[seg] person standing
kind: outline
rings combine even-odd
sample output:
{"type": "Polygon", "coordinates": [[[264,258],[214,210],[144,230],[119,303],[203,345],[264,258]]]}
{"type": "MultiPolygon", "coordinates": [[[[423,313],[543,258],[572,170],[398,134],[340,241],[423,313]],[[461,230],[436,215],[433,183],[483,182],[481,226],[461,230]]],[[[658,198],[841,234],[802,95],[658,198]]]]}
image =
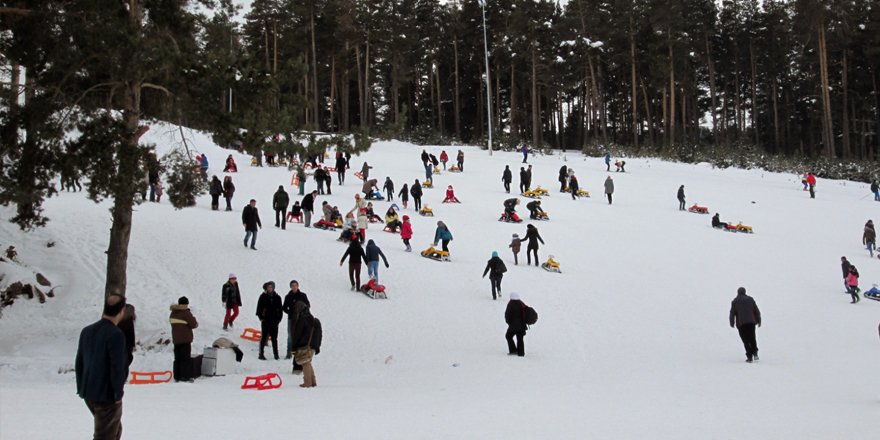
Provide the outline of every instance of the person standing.
{"type": "Polygon", "coordinates": [[[126,304],[123,318],[117,325],[125,337],[125,346],[127,358],[126,371],[126,378],[128,375],[128,369],[133,361],[133,356],[136,346],[135,321],[137,320],[136,311],[134,306],[130,304],[126,304]]]}
{"type": "Polygon", "coordinates": [[[412,230],[412,226],[410,222],[410,217],[407,215],[402,216],[403,222],[401,226],[401,236],[402,240],[406,247],[405,252],[411,252],[410,240],[412,237],[413,232],[412,230]]]}
{"type": "Polygon", "coordinates": [[[525,190],[529,192],[530,188],[532,180],[532,166],[531,164],[527,167],[526,171],[526,175],[525,190]]]}
{"type": "Polygon", "coordinates": [[[150,202],[155,202],[156,185],[160,180],[160,166],[158,160],[155,159],[155,155],[151,153],[151,160],[149,161],[148,176],[149,190],[150,188],[149,199],[150,202]]]}
{"type": "Polygon", "coordinates": [[[854,304],[860,301],[858,294],[860,291],[858,284],[859,282],[859,274],[855,266],[851,265],[846,279],[847,289],[852,298],[852,303],[854,304]]]}
{"type": "Polygon", "coordinates": [[[384,263],[385,267],[389,269],[389,264],[386,257],[379,247],[375,243],[373,239],[368,240],[365,252],[368,269],[368,277],[375,280],[378,284],[379,280],[378,278],[379,260],[380,256],[384,263]]]}
{"type": "Polygon", "coordinates": [[[279,360],[278,345],[278,327],[283,315],[283,307],[281,298],[275,291],[275,285],[274,281],[270,281],[263,284],[263,292],[258,299],[257,310],[256,314],[261,323],[261,338],[259,348],[259,360],[266,360],[264,354],[264,350],[269,338],[271,341],[275,360],[279,360]]]}
{"type": "Polygon", "coordinates": [[[366,238],[366,230],[368,226],[367,203],[359,194],[355,194],[355,205],[349,214],[356,215],[358,231],[360,232],[361,242],[366,238]]]}
{"type": "Polygon", "coordinates": [[[178,300],[177,304],[171,305],[169,321],[171,325],[172,333],[172,342],[174,345],[173,375],[176,382],[192,382],[193,371],[191,357],[191,346],[193,339],[193,329],[198,328],[198,322],[189,309],[189,301],[186,296],[182,296],[178,300]]]}
{"type": "Polygon", "coordinates": [[[298,186],[298,195],[302,196],[304,193],[305,185],[307,177],[305,171],[303,167],[297,167],[297,179],[299,183],[298,186]]]}
{"type": "Polygon", "coordinates": [[[389,176],[386,176],[386,179],[383,186],[383,190],[387,193],[386,194],[387,201],[391,202],[393,201],[394,191],[394,184],[392,180],[391,180],[389,176]]]}
{"type": "Polygon", "coordinates": [[[612,195],[614,191],[614,183],[610,175],[606,178],[605,184],[604,182],[605,194],[606,194],[609,205],[612,204],[612,195]]]}
{"type": "Polygon", "coordinates": [[[539,241],[542,245],[544,244],[543,240],[535,226],[531,224],[527,224],[527,231],[525,237],[520,240],[521,242],[528,241],[527,248],[527,265],[531,265],[531,254],[534,253],[535,265],[539,265],[538,255],[539,241]]]}
{"type": "Polygon", "coordinates": [[[207,176],[207,172],[209,168],[209,164],[208,159],[206,154],[202,154],[200,158],[200,165],[203,178],[207,183],[208,178],[207,176]]]}
{"type": "Polygon", "coordinates": [[[560,184],[560,192],[566,192],[566,185],[568,177],[568,168],[565,164],[560,168],[558,176],[558,180],[560,184]]]}
{"type": "Polygon", "coordinates": [[[223,323],[223,330],[227,330],[230,327],[234,327],[234,321],[239,314],[239,309],[242,305],[241,296],[235,273],[230,273],[227,282],[222,286],[221,299],[224,305],[226,311],[223,323]]]}
{"type": "Polygon", "coordinates": [[[421,202],[421,198],[423,193],[422,188],[417,178],[410,189],[410,194],[412,195],[414,202],[414,208],[417,212],[422,208],[421,202]]]}
{"type": "Polygon", "coordinates": [[[755,332],[755,327],[761,327],[761,315],[754,299],[746,294],[746,289],[740,286],[737,291],[737,295],[732,302],[729,317],[729,323],[732,328],[736,327],[746,350],[747,362],[751,363],[754,360],[758,360],[758,350],[755,332]]]}
{"type": "MultiPolygon", "coordinates": [[[[298,281],[292,280],[289,285],[290,289],[284,299],[282,307],[283,312],[287,315],[287,349],[285,359],[291,359],[295,348],[294,344],[293,333],[296,323],[297,318],[303,309],[310,307],[310,303],[306,294],[299,289],[298,281]]],[[[294,362],[293,371],[302,370],[302,366],[294,362]]]]}
{"type": "Polygon", "coordinates": [[[275,212],[275,226],[276,228],[280,226],[282,230],[286,229],[286,223],[287,209],[289,205],[289,194],[284,190],[283,185],[279,185],[278,189],[273,197],[273,208],[275,212]]]}
{"type": "Polygon", "coordinates": [[[231,202],[235,191],[235,187],[232,181],[232,176],[225,176],[223,184],[223,192],[226,203],[226,211],[232,211],[231,202]]]}
{"type": "Polygon", "coordinates": [[[326,187],[326,191],[327,195],[332,195],[332,173],[326,170],[324,171],[326,171],[323,177],[324,177],[324,182],[326,187]]]}
{"type": "Polygon", "coordinates": [[[518,255],[521,249],[521,242],[520,237],[515,232],[512,236],[511,242],[508,247],[511,249],[513,254],[515,265],[518,265],[518,255]]]}
{"type": "Polygon", "coordinates": [[[527,189],[527,183],[528,179],[525,167],[521,167],[519,175],[520,175],[520,179],[519,188],[521,195],[523,192],[524,194],[527,189]]]}
{"type": "Polygon", "coordinates": [[[807,183],[809,187],[810,198],[815,198],[815,188],[817,181],[815,175],[808,171],[807,176],[807,183]]]}
{"type": "Polygon", "coordinates": [[[78,396],[83,399],[94,419],[94,439],[120,439],[122,431],[122,400],[127,376],[125,336],[117,326],[124,317],[126,302],[123,296],[114,294],[107,297],[103,305],[102,319],[82,329],[79,338],[75,364],[75,372],[78,396]]]}
{"type": "Polygon", "coordinates": [[[367,181],[369,178],[369,171],[372,167],[367,164],[366,160],[362,166],[361,172],[363,181],[367,181]]]}
{"type": "Polygon", "coordinates": [[[876,179],[874,180],[873,180],[871,184],[870,189],[874,196],[874,200],[876,201],[880,201],[880,185],[876,179]]]}
{"type": "Polygon", "coordinates": [[[347,249],[340,260],[340,267],[348,257],[349,259],[349,266],[348,271],[351,284],[351,290],[354,291],[360,288],[360,282],[361,262],[367,263],[366,256],[359,240],[351,240],[347,249]]]}
{"type": "Polygon", "coordinates": [[[866,247],[869,252],[871,258],[873,258],[873,252],[875,248],[876,232],[874,226],[873,221],[869,219],[864,227],[863,236],[863,243],[866,247]]]}
{"type": "Polygon", "coordinates": [[[512,181],[512,173],[510,170],[509,165],[506,165],[501,179],[503,183],[506,193],[510,193],[510,185],[512,181]]]}
{"type": "Polygon", "coordinates": [[[311,227],[311,218],[314,211],[314,205],[315,199],[318,193],[317,190],[313,190],[310,194],[305,195],[301,203],[301,206],[304,217],[304,222],[306,228],[311,227]]]}
{"type": "Polygon", "coordinates": [[[523,159],[522,163],[528,163],[528,159],[529,149],[527,145],[523,144],[521,151],[523,155],[523,159]]]}
{"type": "Polygon", "coordinates": [[[406,209],[408,204],[409,196],[409,190],[408,186],[405,182],[398,195],[401,199],[403,208],[406,209]]]}
{"type": "Polygon", "coordinates": [[[568,169],[568,186],[573,200],[577,200],[577,194],[579,190],[579,184],[573,169],[568,169]]]}
{"type": "Polygon", "coordinates": [[[610,152],[606,152],[604,157],[604,161],[606,165],[606,171],[609,172],[610,172],[610,167],[611,159],[610,152]]]}
{"type": "Polygon", "coordinates": [[[344,184],[346,167],[346,160],[342,152],[337,152],[335,160],[335,166],[337,174],[338,185],[341,186],[344,184]]]}
{"type": "Polygon", "coordinates": [[[442,150],[439,159],[442,164],[444,172],[446,169],[446,163],[447,163],[449,159],[448,155],[445,150],[442,150]]]}
{"type": "Polygon", "coordinates": [[[524,337],[526,333],[527,327],[524,316],[526,305],[522,302],[518,293],[512,292],[507,306],[505,312],[505,321],[508,325],[508,329],[505,336],[508,346],[508,355],[516,355],[520,357],[524,357],[524,337]],[[516,343],[514,343],[514,335],[516,338],[516,343]]]}
{"type": "Polygon", "coordinates": [[[458,150],[457,155],[457,164],[460,171],[463,172],[464,156],[464,154],[462,150],[458,150]]]}
{"type": "Polygon", "coordinates": [[[847,278],[851,264],[844,255],[841,258],[841,265],[843,277],[843,281],[847,294],[849,290],[847,287],[847,278]]]}
{"type": "Polygon", "coordinates": [[[258,229],[262,227],[258,212],[256,206],[256,199],[251,199],[249,204],[244,207],[242,214],[242,220],[246,233],[243,243],[246,248],[248,246],[247,242],[250,238],[250,247],[252,250],[256,250],[255,245],[258,229]]]}
{"type": "Polygon", "coordinates": [[[318,194],[325,195],[324,186],[325,181],[324,176],[326,172],[319,164],[314,171],[313,177],[317,185],[318,194]]]}
{"type": "Polygon", "coordinates": [[[219,209],[219,198],[223,193],[223,188],[222,183],[216,175],[214,175],[211,180],[209,188],[209,193],[212,200],[211,205],[211,209],[215,211],[219,209]]]}
{"type": "Polygon", "coordinates": [[[322,340],[322,327],[320,321],[310,313],[310,308],[306,307],[302,311],[297,319],[293,334],[295,349],[294,365],[302,365],[303,374],[303,383],[299,386],[303,388],[317,387],[315,373],[312,363],[314,356],[320,353],[320,348],[322,340]]]}
{"type": "Polygon", "coordinates": [[[442,251],[449,252],[448,246],[449,242],[453,239],[451,232],[443,221],[438,221],[434,239],[433,246],[437,247],[438,242],[442,242],[442,251]]]}
{"type": "Polygon", "coordinates": [[[487,265],[482,276],[484,279],[487,273],[489,274],[493,300],[501,297],[501,283],[503,276],[507,269],[504,263],[498,255],[498,251],[493,251],[490,260],[488,260],[487,265]]]}
{"type": "Polygon", "coordinates": [[[677,194],[677,198],[679,202],[679,208],[680,212],[685,210],[685,198],[684,185],[681,185],[678,190],[677,194]]]}

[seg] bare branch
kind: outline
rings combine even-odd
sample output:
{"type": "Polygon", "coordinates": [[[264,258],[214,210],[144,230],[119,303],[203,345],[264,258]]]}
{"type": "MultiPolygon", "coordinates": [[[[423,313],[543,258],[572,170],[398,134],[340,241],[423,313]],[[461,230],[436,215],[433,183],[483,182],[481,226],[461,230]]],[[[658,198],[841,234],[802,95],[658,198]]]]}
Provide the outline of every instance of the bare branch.
{"type": "Polygon", "coordinates": [[[141,84],[141,88],[149,88],[159,90],[165,93],[166,95],[171,96],[173,95],[169,90],[162,86],[156,85],[157,84],[147,83],[145,82],[141,84]]]}

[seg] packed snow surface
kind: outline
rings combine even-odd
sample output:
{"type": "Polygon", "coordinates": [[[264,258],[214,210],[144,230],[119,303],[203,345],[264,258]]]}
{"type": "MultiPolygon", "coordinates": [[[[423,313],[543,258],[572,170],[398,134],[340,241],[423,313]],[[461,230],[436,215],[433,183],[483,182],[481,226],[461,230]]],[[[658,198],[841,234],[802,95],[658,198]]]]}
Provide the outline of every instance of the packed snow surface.
{"type": "MultiPolygon", "coordinates": [[[[201,326],[195,331],[194,354],[221,335],[241,343],[246,356],[233,376],[201,378],[192,384],[126,385],[123,422],[125,439],[189,438],[198,439],[280,438],[307,433],[314,438],[871,438],[876,436],[880,389],[874,376],[880,357],[877,328],[880,302],[864,300],[853,306],[844,290],[839,258],[844,254],[859,268],[863,289],[880,280],[880,260],[869,258],[860,241],[863,225],[880,207],[862,183],[820,180],[814,201],[801,188],[798,176],[638,159],[627,160],[626,173],[606,172],[603,160],[570,153],[529,157],[534,169],[533,185],[551,189],[543,204],[553,220],[535,223],[546,243],[539,252],[542,263],[550,253],[561,263],[561,275],[525,265],[525,245],[517,267],[508,248],[512,233],[524,236],[527,225],[497,222],[505,195],[500,178],[505,164],[512,166],[515,193],[522,155],[465,147],[465,172],[439,174],[423,199],[437,215],[423,218],[408,208],[415,234],[412,253],[406,253],[399,237],[372,223],[366,235],[383,249],[392,266],[379,270],[390,300],[374,300],[350,290],[346,270],[338,262],[346,247],[335,240],[340,234],[290,225],[285,232],[274,227],[271,198],[280,184],[298,201],[288,169],[251,167],[249,156],[233,153],[239,167],[232,213],[211,211],[207,194],[194,208],[176,211],[165,201],[136,206],[128,264],[128,298],[137,308],[138,347],[132,370],[170,371],[173,347],[156,342],[169,337],[168,306],[185,294],[201,326]],[[323,352],[314,359],[318,388],[300,389],[301,376],[291,376],[289,361],[257,361],[257,344],[237,338],[243,327],[259,327],[254,311],[262,283],[274,279],[282,295],[291,279],[299,280],[324,328],[323,352]],[[748,365],[737,332],[727,325],[730,302],[739,286],[745,286],[762,310],[763,325],[757,332],[761,361],[748,365]],[[507,356],[503,313],[509,293],[516,291],[541,317],[525,336],[526,357],[507,356]],[[231,271],[239,277],[244,305],[234,330],[223,332],[220,287],[231,271]],[[677,211],[676,190],[684,184],[688,206],[699,202],[723,220],[753,225],[755,234],[726,233],[710,227],[710,216],[677,211]],[[450,263],[421,258],[419,251],[431,245],[437,220],[445,221],[453,234],[450,263]],[[255,252],[242,246],[241,208],[254,197],[263,222],[255,252]],[[492,251],[498,250],[509,268],[503,279],[504,300],[492,301],[489,281],[480,277],[492,251]],[[592,198],[575,200],[559,191],[557,173],[562,164],[572,167],[592,198]],[[241,391],[244,377],[278,371],[285,383],[280,390],[241,391]],[[615,183],[613,206],[603,198],[603,182],[611,174],[615,183]],[[461,205],[441,204],[447,184],[453,185],[461,205]]],[[[81,193],[63,193],[46,201],[49,226],[24,235],[11,223],[0,222],[0,245],[15,244],[22,264],[47,276],[58,288],[46,304],[20,299],[0,317],[0,439],[89,438],[92,418],[75,391],[73,364],[79,330],[100,317],[111,202],[92,203],[81,193]]],[[[425,176],[419,157],[422,148],[401,142],[376,142],[368,153],[353,157],[345,185],[320,198],[349,211],[362,184],[351,175],[367,160],[380,184],[390,175],[397,189],[425,176]]],[[[192,146],[210,157],[210,174],[220,175],[228,150],[217,147],[204,134],[188,133],[192,146]]],[[[143,140],[157,144],[160,154],[180,145],[176,129],[157,123],[143,140]]],[[[428,146],[437,157],[444,148],[453,162],[459,147],[428,146]]],[[[377,202],[376,212],[382,216],[390,203],[377,202]]],[[[13,208],[2,208],[2,218],[10,218],[13,208]]],[[[524,197],[519,213],[527,218],[524,197]]]]}

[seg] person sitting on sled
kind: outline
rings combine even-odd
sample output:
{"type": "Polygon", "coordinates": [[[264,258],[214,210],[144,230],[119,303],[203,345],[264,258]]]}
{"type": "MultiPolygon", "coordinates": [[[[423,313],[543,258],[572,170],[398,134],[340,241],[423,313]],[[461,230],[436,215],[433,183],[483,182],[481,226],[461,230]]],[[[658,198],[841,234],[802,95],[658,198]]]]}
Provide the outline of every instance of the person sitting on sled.
{"type": "Polygon", "coordinates": [[[398,215],[393,206],[388,209],[385,216],[385,220],[386,228],[392,232],[396,232],[397,230],[402,224],[399,219],[398,215]]]}
{"type": "Polygon", "coordinates": [[[302,211],[301,206],[299,201],[295,201],[295,202],[288,214],[287,218],[287,222],[291,222],[295,221],[302,222],[302,211]]]}
{"type": "Polygon", "coordinates": [[[715,213],[713,217],[712,218],[712,226],[713,228],[726,229],[728,225],[727,223],[723,222],[720,221],[720,217],[719,213],[715,213]]]}
{"type": "Polygon", "coordinates": [[[375,214],[373,207],[372,202],[368,202],[366,210],[366,213],[368,221],[373,222],[378,222],[382,223],[382,218],[375,214]]]}
{"type": "Polygon", "coordinates": [[[351,216],[345,226],[339,238],[339,241],[347,242],[354,241],[358,241],[362,242],[363,240],[358,228],[357,221],[353,216],[351,216]]]}
{"type": "Polygon", "coordinates": [[[530,218],[533,219],[542,218],[546,215],[541,206],[541,200],[535,200],[530,202],[526,206],[530,213],[530,218]]]}
{"type": "Polygon", "coordinates": [[[333,223],[340,223],[342,220],[342,215],[338,207],[336,206],[332,206],[329,221],[333,223]]]}
{"type": "Polygon", "coordinates": [[[504,201],[504,215],[508,218],[512,219],[516,219],[515,208],[520,202],[518,198],[511,198],[504,201]]]}
{"type": "Polygon", "coordinates": [[[445,199],[444,199],[443,203],[460,203],[459,199],[455,196],[453,187],[450,184],[447,188],[446,193],[445,199]]]}

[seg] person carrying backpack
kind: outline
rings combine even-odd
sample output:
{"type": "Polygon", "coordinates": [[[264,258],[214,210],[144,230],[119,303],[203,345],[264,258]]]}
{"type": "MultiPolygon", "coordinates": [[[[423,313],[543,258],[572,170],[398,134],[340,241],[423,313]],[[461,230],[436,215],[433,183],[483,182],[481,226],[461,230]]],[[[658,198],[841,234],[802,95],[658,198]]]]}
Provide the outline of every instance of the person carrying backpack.
{"type": "Polygon", "coordinates": [[[525,354],[524,349],[524,339],[529,323],[533,323],[537,321],[537,314],[533,309],[522,302],[518,293],[512,292],[510,295],[510,300],[505,311],[505,321],[508,325],[508,329],[505,336],[508,344],[508,355],[516,355],[522,358],[525,354]],[[514,335],[516,338],[516,343],[513,342],[514,335]]]}
{"type": "Polygon", "coordinates": [[[303,388],[317,387],[315,374],[312,362],[314,356],[320,353],[320,349],[322,340],[322,327],[320,321],[311,314],[309,307],[305,307],[300,313],[296,320],[296,325],[293,332],[293,336],[294,344],[296,348],[294,356],[294,363],[302,366],[303,383],[299,386],[303,388]]]}
{"type": "Polygon", "coordinates": [[[497,300],[497,298],[501,297],[501,283],[503,276],[507,269],[504,263],[498,255],[498,251],[493,251],[491,259],[489,260],[482,276],[484,279],[488,272],[491,285],[492,294],[493,300],[497,300]]]}

